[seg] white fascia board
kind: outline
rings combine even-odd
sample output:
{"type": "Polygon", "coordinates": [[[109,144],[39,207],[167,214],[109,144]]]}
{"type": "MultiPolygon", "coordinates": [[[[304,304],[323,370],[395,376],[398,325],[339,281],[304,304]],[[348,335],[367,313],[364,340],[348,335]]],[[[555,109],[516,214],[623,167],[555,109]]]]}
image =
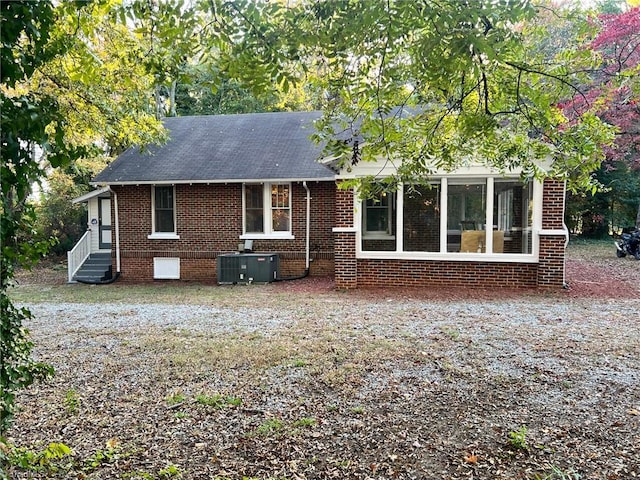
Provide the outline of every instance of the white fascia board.
{"type": "MultiPolygon", "coordinates": [[[[355,179],[371,175],[378,177],[385,177],[395,174],[397,170],[392,161],[382,159],[377,161],[360,161],[357,165],[353,166],[343,167],[340,172],[336,174],[336,180],[342,180],[355,179]]],[[[433,171],[428,178],[483,176],[489,176],[497,178],[520,176],[522,169],[513,169],[503,172],[498,171],[480,162],[469,161],[469,163],[451,171],[441,169],[433,171]]],[[[536,162],[537,166],[547,172],[551,169],[553,162],[551,158],[536,162]]]]}
{"type": "MultiPolygon", "coordinates": [[[[475,165],[471,166],[466,166],[452,171],[436,170],[425,178],[440,178],[444,177],[451,178],[486,177],[503,178],[512,178],[520,175],[521,170],[513,170],[506,172],[499,172],[482,165],[475,165]]],[[[362,170],[357,171],[354,169],[350,172],[343,174],[341,173],[336,175],[336,180],[345,180],[361,178],[366,176],[373,175],[381,178],[395,174],[397,170],[391,167],[386,167],[378,169],[373,168],[366,172],[362,170]]]]}
{"type": "Polygon", "coordinates": [[[106,193],[110,190],[109,186],[107,186],[83,195],[72,200],[72,203],[76,204],[77,203],[81,203],[86,202],[91,199],[97,197],[106,193]]]}

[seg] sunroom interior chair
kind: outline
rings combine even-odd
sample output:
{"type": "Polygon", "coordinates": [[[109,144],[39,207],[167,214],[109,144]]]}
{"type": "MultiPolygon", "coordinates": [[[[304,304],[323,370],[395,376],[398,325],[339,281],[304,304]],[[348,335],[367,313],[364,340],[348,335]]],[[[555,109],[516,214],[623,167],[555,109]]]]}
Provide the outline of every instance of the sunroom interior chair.
{"type": "MultiPolygon", "coordinates": [[[[486,252],[486,232],[483,230],[475,230],[471,231],[467,230],[462,232],[461,237],[461,246],[460,251],[462,252],[469,253],[486,252]]],[[[493,253],[503,253],[504,249],[504,231],[493,231],[493,253]]]]}

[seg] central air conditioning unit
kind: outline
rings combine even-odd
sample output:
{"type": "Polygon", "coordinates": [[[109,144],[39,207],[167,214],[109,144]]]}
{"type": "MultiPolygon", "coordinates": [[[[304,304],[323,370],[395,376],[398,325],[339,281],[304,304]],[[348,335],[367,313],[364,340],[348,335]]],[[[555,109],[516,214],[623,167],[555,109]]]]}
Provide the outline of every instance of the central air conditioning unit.
{"type": "Polygon", "coordinates": [[[278,278],[279,260],[279,255],[270,253],[232,253],[228,254],[217,255],[217,280],[219,284],[236,284],[269,283],[274,281],[278,278]]]}

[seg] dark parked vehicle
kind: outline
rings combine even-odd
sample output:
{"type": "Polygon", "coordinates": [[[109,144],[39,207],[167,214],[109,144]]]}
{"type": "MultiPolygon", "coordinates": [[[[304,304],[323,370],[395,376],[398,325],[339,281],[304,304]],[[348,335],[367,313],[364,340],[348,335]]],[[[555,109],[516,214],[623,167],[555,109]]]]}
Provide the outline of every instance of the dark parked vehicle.
{"type": "Polygon", "coordinates": [[[636,229],[632,232],[626,233],[622,233],[619,239],[615,240],[615,244],[617,249],[616,253],[618,258],[624,257],[627,255],[631,255],[640,261],[640,229],[636,229]]]}

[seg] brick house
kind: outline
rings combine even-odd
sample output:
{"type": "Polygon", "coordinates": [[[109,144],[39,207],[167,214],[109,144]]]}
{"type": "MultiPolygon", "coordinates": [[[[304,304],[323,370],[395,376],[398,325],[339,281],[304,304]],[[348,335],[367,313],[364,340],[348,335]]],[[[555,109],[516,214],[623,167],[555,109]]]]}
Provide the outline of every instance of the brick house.
{"type": "Polygon", "coordinates": [[[99,257],[108,264],[97,280],[103,282],[119,277],[135,282],[159,279],[217,281],[217,258],[251,242],[253,252],[271,252],[279,257],[278,276],[332,275],[338,288],[366,286],[561,287],[564,281],[564,251],[567,231],[563,223],[565,184],[552,180],[522,184],[518,175],[500,176],[479,165],[431,177],[428,186],[400,186],[398,190],[362,201],[352,189],[339,188],[344,179],[367,175],[385,176],[393,172],[388,165],[362,162],[346,171],[335,172],[319,160],[322,149],[308,140],[319,112],[299,112],[166,118],[170,139],[165,145],[125,151],[93,180],[97,190],[74,201],[89,203],[89,230],[69,258],[69,280],[93,281],[99,257]]]}

